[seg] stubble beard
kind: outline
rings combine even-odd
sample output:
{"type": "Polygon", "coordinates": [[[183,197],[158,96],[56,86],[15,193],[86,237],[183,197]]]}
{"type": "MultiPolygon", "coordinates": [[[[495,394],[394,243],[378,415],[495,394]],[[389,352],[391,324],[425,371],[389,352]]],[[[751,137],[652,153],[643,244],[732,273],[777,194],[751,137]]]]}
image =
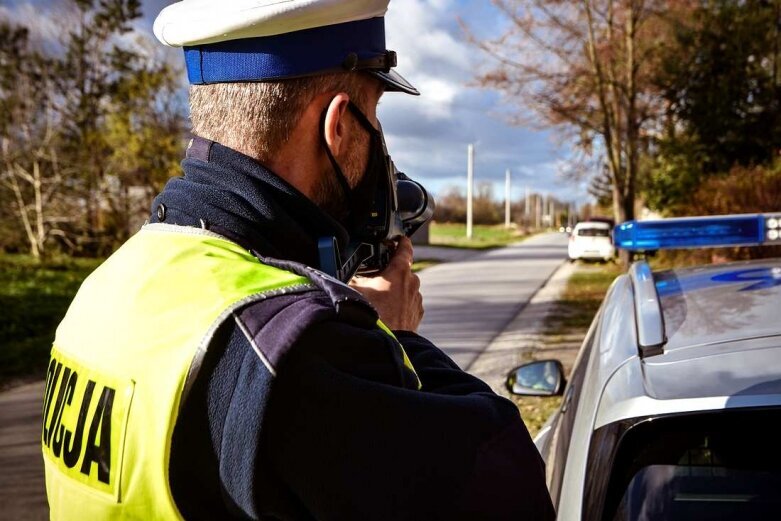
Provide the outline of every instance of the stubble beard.
{"type": "MultiPolygon", "coordinates": [[[[314,194],[314,202],[321,209],[342,224],[348,216],[350,210],[347,206],[347,201],[342,186],[337,178],[338,174],[330,162],[320,174],[314,194]]],[[[368,136],[360,136],[358,143],[347,151],[346,157],[341,162],[337,159],[344,175],[345,175],[351,188],[354,188],[365,174],[365,170],[368,163],[369,148],[368,143],[368,136]],[[366,150],[363,160],[360,156],[362,150],[366,150]]]]}
{"type": "Polygon", "coordinates": [[[318,182],[314,192],[314,201],[317,206],[326,213],[338,221],[342,222],[346,219],[348,212],[343,191],[335,176],[337,175],[330,166],[320,174],[318,182]]]}

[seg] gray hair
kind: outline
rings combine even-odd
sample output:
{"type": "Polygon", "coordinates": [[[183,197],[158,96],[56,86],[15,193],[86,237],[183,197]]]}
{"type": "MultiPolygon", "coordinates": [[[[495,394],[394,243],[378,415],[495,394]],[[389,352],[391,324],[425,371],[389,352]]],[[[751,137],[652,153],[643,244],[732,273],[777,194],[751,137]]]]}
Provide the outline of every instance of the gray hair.
{"type": "Polygon", "coordinates": [[[221,83],[203,85],[190,86],[190,114],[193,132],[197,135],[232,147],[262,162],[269,161],[290,138],[306,108],[316,96],[328,92],[346,92],[358,105],[364,105],[367,96],[365,87],[368,77],[362,74],[344,72],[272,82],[221,83]]]}

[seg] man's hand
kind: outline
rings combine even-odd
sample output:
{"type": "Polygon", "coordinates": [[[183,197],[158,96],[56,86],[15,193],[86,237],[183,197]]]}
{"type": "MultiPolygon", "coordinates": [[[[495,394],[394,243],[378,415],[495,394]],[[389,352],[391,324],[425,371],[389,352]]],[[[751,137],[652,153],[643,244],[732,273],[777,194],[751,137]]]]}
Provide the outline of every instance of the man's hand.
{"type": "Polygon", "coordinates": [[[377,310],[381,320],[392,330],[399,330],[416,332],[423,317],[422,297],[419,291],[420,283],[418,276],[411,271],[413,260],[413,250],[411,242],[407,237],[402,237],[399,242],[387,268],[374,277],[356,277],[350,281],[350,286],[362,293],[377,310]]]}

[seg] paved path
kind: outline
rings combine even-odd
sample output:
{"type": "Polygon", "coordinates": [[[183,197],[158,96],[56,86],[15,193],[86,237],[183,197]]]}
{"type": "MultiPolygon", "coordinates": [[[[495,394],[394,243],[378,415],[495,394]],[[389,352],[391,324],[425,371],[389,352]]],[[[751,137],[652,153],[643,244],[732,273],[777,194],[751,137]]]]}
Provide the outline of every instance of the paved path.
{"type": "Polygon", "coordinates": [[[422,294],[424,298],[425,315],[419,332],[445,351],[463,368],[468,370],[472,362],[513,319],[534,294],[565,260],[567,240],[564,234],[551,233],[533,237],[515,245],[470,256],[466,260],[437,265],[420,272],[422,294]]]}
{"type": "Polygon", "coordinates": [[[428,259],[431,260],[437,260],[443,262],[453,262],[462,261],[483,253],[481,250],[470,249],[438,246],[416,245],[414,248],[414,256],[416,260],[428,259]]]}
{"type": "Polygon", "coordinates": [[[43,392],[43,381],[25,385],[0,393],[0,520],[41,520],[49,518],[44,489],[43,464],[40,445],[41,427],[41,408],[43,392]]]}

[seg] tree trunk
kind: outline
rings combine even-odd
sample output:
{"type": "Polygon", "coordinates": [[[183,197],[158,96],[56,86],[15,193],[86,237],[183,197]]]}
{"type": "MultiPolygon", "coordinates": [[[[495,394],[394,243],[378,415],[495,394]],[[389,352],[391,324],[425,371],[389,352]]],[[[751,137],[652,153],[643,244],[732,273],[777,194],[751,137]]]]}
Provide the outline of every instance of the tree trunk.
{"type": "MultiPolygon", "coordinates": [[[[617,225],[623,222],[634,219],[634,187],[629,189],[629,197],[614,185],[613,193],[614,218],[617,225]]],[[[619,261],[624,268],[628,267],[634,259],[634,254],[622,248],[619,252],[619,261]]]]}
{"type": "Polygon", "coordinates": [[[36,228],[36,232],[34,240],[37,244],[38,255],[45,255],[45,250],[44,245],[46,238],[46,233],[44,219],[44,213],[42,193],[42,183],[40,167],[40,163],[37,159],[33,165],[33,186],[35,206],[36,228]]]}
{"type": "Polygon", "coordinates": [[[14,194],[19,217],[23,225],[24,231],[30,245],[30,254],[37,259],[40,258],[40,252],[34,231],[27,210],[27,205],[21,190],[18,177],[20,174],[18,170],[20,167],[14,164],[9,164],[7,168],[9,175],[8,185],[12,190],[14,194]]]}

